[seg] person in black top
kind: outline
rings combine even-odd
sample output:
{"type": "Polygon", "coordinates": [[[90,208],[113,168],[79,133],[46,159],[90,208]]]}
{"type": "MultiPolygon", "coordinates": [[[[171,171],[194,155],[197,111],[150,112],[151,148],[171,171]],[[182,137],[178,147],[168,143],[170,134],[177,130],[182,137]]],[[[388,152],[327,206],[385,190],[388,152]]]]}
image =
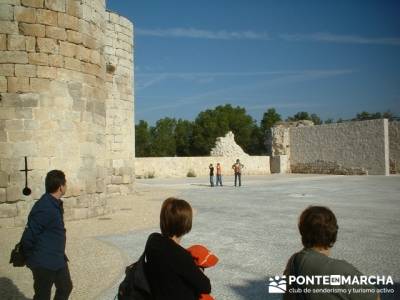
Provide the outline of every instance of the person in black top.
{"type": "Polygon", "coordinates": [[[210,180],[210,184],[212,188],[214,185],[214,169],[213,164],[210,164],[209,167],[210,173],[209,171],[210,180]]]}
{"type": "Polygon", "coordinates": [[[64,212],[61,197],[65,194],[67,187],[65,175],[61,170],[53,170],[48,172],[45,181],[46,192],[34,205],[28,217],[28,222],[21,239],[23,251],[27,259],[27,267],[30,268],[33,274],[34,286],[34,300],[49,300],[51,296],[51,289],[54,284],[56,288],[54,300],[64,300],[68,299],[73,287],[68,266],[68,259],[65,254],[66,238],[66,233],[63,216],[64,212]]]}
{"type": "Polygon", "coordinates": [[[200,295],[204,293],[208,295],[211,291],[210,280],[204,274],[195,263],[194,260],[188,251],[180,245],[181,237],[190,231],[192,226],[192,209],[189,203],[184,200],[173,198],[169,198],[164,201],[161,209],[160,218],[160,223],[161,233],[152,233],[149,237],[145,249],[145,272],[151,288],[152,294],[154,300],[198,300],[200,295]]]}

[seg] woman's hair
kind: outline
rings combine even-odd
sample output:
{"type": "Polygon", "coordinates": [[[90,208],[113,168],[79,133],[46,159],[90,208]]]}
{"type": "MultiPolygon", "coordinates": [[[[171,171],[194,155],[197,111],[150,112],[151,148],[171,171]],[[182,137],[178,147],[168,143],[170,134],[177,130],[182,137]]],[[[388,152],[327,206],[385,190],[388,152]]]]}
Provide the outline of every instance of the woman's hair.
{"type": "Polygon", "coordinates": [[[171,237],[175,236],[180,237],[187,233],[191,231],[192,225],[192,215],[193,217],[192,209],[189,203],[184,200],[171,197],[165,200],[162,205],[160,215],[160,227],[161,231],[164,236],[171,237]]]}
{"type": "Polygon", "coordinates": [[[304,210],[300,216],[299,221],[298,227],[302,238],[302,242],[305,248],[310,248],[314,246],[328,248],[332,247],[336,241],[338,229],[337,221],[335,215],[329,208],[321,206],[310,206],[304,210]]]}

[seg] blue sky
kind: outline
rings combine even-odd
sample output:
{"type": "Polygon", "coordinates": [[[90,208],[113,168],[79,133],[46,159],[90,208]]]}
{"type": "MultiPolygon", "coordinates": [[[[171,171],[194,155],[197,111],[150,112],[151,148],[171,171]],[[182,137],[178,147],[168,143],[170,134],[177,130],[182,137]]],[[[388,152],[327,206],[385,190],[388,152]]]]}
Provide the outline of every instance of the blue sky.
{"type": "Polygon", "coordinates": [[[107,0],[107,8],[129,18],[135,25],[135,121],[142,119],[152,124],[160,118],[171,117],[193,120],[200,111],[227,103],[244,107],[258,122],[267,109],[273,107],[285,118],[299,111],[315,112],[324,120],[330,118],[352,118],[357,112],[366,111],[373,112],[390,110],[400,116],[400,1],[378,0],[275,1],[263,0],[181,0],[151,0],[133,1],[107,0]]]}

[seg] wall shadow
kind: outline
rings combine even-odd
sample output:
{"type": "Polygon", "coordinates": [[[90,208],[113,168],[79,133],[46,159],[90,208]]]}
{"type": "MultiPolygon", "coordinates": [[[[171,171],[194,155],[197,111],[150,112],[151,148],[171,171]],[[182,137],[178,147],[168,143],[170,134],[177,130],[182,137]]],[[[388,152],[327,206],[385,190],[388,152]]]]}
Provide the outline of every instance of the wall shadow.
{"type": "Polygon", "coordinates": [[[268,294],[268,287],[266,279],[261,280],[249,280],[243,285],[230,285],[231,289],[239,296],[243,299],[250,300],[282,300],[282,294],[268,294]]]}
{"type": "Polygon", "coordinates": [[[13,282],[13,281],[8,278],[4,277],[0,277],[0,299],[5,300],[29,300],[18,288],[13,282]]]}

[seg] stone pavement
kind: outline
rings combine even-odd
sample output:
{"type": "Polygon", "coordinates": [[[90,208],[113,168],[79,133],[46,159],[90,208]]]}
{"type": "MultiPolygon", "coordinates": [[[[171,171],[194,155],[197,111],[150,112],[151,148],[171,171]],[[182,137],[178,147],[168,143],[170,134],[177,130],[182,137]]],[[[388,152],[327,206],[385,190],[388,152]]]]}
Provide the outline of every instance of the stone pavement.
{"type": "MultiPolygon", "coordinates": [[[[157,188],[170,186],[181,192],[180,196],[191,203],[196,212],[192,231],[183,238],[183,245],[188,246],[199,243],[208,246],[220,259],[219,265],[206,271],[212,281],[212,295],[217,299],[237,300],[242,299],[281,299],[278,295],[267,294],[267,277],[281,274],[290,255],[301,248],[301,243],[297,228],[297,220],[301,211],[309,205],[327,205],[337,214],[339,228],[338,240],[332,251],[333,257],[347,260],[365,274],[393,275],[396,282],[400,282],[400,258],[399,254],[400,230],[400,176],[362,176],[272,175],[273,176],[243,177],[243,187],[239,188],[232,187],[233,177],[225,177],[224,187],[210,187],[206,186],[207,178],[152,180],[141,181],[141,183],[157,188]]],[[[149,233],[158,230],[157,226],[148,229],[133,231],[128,234],[104,236],[99,239],[115,245],[133,262],[140,256],[149,233]]],[[[111,299],[115,295],[116,285],[98,298],[102,300],[111,299]]],[[[393,295],[387,295],[381,299],[395,299],[393,295]]]]}
{"type": "MultiPolygon", "coordinates": [[[[334,257],[348,260],[365,274],[393,275],[396,282],[400,282],[400,259],[398,247],[400,239],[400,176],[332,176],[310,175],[272,175],[268,176],[244,176],[242,187],[232,187],[233,179],[230,175],[223,178],[225,186],[212,188],[207,185],[208,177],[176,179],[159,179],[137,180],[137,192],[131,197],[112,200],[115,210],[114,214],[95,219],[67,222],[68,252],[71,262],[70,266],[74,285],[72,299],[113,299],[116,293],[116,287],[122,278],[125,266],[138,258],[142,251],[148,234],[158,230],[158,217],[161,203],[167,196],[179,196],[189,201],[195,209],[193,229],[183,240],[184,247],[197,243],[207,245],[220,259],[218,266],[205,271],[212,281],[212,294],[217,300],[266,299],[281,299],[276,295],[268,295],[267,290],[267,277],[281,274],[289,256],[302,247],[297,229],[297,218],[304,208],[311,204],[328,205],[336,213],[340,228],[337,242],[333,250],[334,257]]],[[[0,299],[28,299],[32,297],[32,277],[27,269],[13,268],[8,265],[9,251],[19,237],[21,229],[0,228],[0,299]]],[[[384,297],[383,300],[396,298],[384,297]]]]}

